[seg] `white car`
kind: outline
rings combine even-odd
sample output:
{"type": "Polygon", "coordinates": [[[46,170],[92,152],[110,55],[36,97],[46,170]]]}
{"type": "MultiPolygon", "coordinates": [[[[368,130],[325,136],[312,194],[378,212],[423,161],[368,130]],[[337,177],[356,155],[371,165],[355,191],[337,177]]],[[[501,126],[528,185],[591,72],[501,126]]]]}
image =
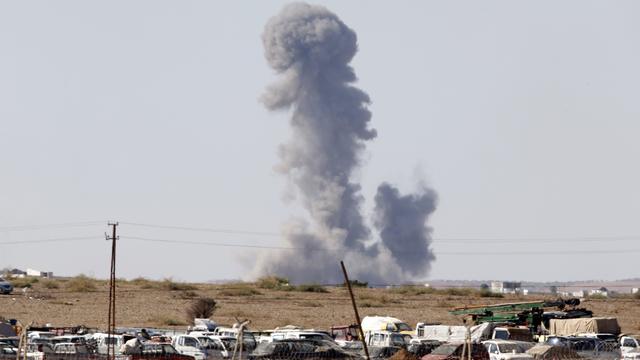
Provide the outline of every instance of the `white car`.
{"type": "Polygon", "coordinates": [[[526,353],[527,350],[535,345],[532,343],[517,341],[495,340],[490,340],[482,342],[489,352],[490,360],[528,360],[533,359],[532,355],[526,353]]]}
{"type": "Polygon", "coordinates": [[[624,354],[630,352],[636,352],[640,351],[640,343],[637,338],[636,338],[632,336],[622,336],[620,339],[620,349],[622,354],[624,354]]]}

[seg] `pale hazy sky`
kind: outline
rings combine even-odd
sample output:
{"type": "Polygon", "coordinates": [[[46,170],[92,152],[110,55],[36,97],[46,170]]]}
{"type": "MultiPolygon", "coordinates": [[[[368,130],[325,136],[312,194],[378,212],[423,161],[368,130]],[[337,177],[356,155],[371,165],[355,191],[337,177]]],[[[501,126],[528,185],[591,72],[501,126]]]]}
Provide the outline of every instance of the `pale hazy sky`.
{"type": "MultiPolygon", "coordinates": [[[[150,228],[125,224],[120,225],[118,276],[198,280],[240,278],[245,276],[258,249],[142,241],[133,237],[165,240],[282,246],[278,233],[282,224],[293,216],[305,215],[299,206],[282,203],[287,183],[273,170],[278,161],[277,146],[289,139],[288,113],[269,113],[257,100],[275,76],[267,66],[260,37],[265,23],[287,2],[247,1],[7,1],[0,3],[0,261],[0,266],[30,267],[65,275],[81,273],[108,278],[110,245],[103,239],[107,221],[264,232],[271,234],[245,235],[150,228]],[[14,229],[10,226],[92,222],[84,226],[14,229]],[[28,244],[24,241],[77,238],[81,239],[28,244]]],[[[436,260],[429,278],[543,280],[639,278],[637,261],[640,251],[640,166],[640,100],[640,2],[625,1],[320,1],[358,33],[360,50],[352,63],[360,80],[357,85],[372,96],[373,125],[379,136],[369,144],[357,177],[363,183],[365,213],[370,214],[376,185],[387,180],[410,192],[422,176],[440,195],[440,203],[430,224],[434,229],[436,260]]]]}

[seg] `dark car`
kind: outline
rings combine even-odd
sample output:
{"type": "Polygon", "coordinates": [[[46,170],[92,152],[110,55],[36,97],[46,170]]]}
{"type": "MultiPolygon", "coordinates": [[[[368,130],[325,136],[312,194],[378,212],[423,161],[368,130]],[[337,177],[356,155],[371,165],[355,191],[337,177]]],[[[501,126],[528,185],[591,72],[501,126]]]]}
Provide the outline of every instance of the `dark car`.
{"type": "Polygon", "coordinates": [[[289,339],[285,340],[281,340],[268,343],[260,343],[257,347],[248,357],[249,360],[267,360],[314,359],[357,359],[357,355],[347,352],[331,341],[308,339],[289,339]]]}
{"type": "Polygon", "coordinates": [[[130,355],[131,360],[158,359],[165,360],[195,360],[192,356],[185,355],[178,353],[174,347],[171,344],[165,343],[146,342],[142,344],[141,354],[130,355]]]}
{"type": "Polygon", "coordinates": [[[0,294],[11,294],[13,290],[14,289],[12,284],[8,281],[0,277],[0,294]]]}
{"type": "MultiPolygon", "coordinates": [[[[462,356],[463,350],[463,344],[443,344],[435,349],[429,354],[422,357],[422,360],[449,360],[458,359],[462,356]]],[[[490,357],[488,352],[484,345],[480,344],[473,343],[471,347],[471,358],[474,360],[489,360],[490,357]]],[[[467,356],[465,353],[465,358],[467,356]]]]}

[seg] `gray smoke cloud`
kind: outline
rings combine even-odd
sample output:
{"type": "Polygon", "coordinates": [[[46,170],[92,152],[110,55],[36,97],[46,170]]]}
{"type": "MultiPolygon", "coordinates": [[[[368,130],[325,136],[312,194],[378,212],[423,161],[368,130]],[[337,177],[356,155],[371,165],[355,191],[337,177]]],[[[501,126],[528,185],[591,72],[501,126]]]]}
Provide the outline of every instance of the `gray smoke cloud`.
{"type": "Polygon", "coordinates": [[[360,185],[352,180],[352,174],[359,165],[365,142],[376,137],[376,131],[368,126],[372,116],[367,107],[370,102],[369,95],[352,85],[357,80],[354,70],[349,64],[357,51],[357,35],[335,15],[323,7],[294,2],[284,7],[281,13],[269,20],[262,36],[267,61],[280,77],[279,82],[269,87],[261,100],[269,110],[292,109],[291,124],[293,138],[278,149],[281,160],[278,170],[287,176],[308,213],[311,223],[297,219],[286,225],[283,232],[292,250],[263,257],[256,265],[256,274],[275,274],[285,276],[294,282],[341,282],[342,277],[338,263],[343,258],[356,279],[373,282],[402,281],[416,276],[425,275],[434,256],[429,249],[429,232],[424,222],[435,207],[434,192],[427,192],[417,197],[403,197],[389,185],[382,185],[376,197],[375,225],[383,234],[380,241],[374,240],[362,214],[363,199],[360,185]],[[408,249],[415,246],[419,249],[409,258],[405,258],[408,249]],[[427,194],[432,195],[430,211],[425,206],[427,194]],[[393,233],[402,225],[412,226],[398,234],[393,233]],[[412,221],[401,221],[398,216],[409,216],[412,221]]]}
{"type": "Polygon", "coordinates": [[[431,228],[425,226],[430,215],[436,210],[437,196],[435,191],[423,186],[418,194],[401,195],[397,189],[387,183],[383,183],[378,187],[375,199],[374,226],[378,229],[382,242],[391,252],[394,258],[403,271],[413,276],[418,276],[424,274],[430,270],[430,264],[436,258],[429,246],[431,239],[431,228]]]}

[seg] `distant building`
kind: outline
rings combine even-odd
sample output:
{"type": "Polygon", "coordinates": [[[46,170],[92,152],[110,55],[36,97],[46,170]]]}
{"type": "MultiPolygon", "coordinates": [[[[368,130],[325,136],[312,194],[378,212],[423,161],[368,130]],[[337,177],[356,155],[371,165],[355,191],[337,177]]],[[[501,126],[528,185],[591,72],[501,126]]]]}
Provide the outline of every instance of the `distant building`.
{"type": "Polygon", "coordinates": [[[43,272],[38,270],[30,269],[28,268],[26,271],[26,275],[29,276],[35,277],[52,278],[53,276],[53,272],[43,272]]]}
{"type": "Polygon", "coordinates": [[[608,297],[608,291],[606,288],[602,287],[603,288],[596,289],[592,289],[589,291],[589,295],[592,296],[599,296],[608,297]]]}
{"type": "Polygon", "coordinates": [[[632,294],[636,294],[640,293],[640,288],[632,288],[631,291],[632,294]]]}
{"type": "Polygon", "coordinates": [[[21,278],[26,276],[26,272],[16,268],[15,268],[8,271],[8,275],[9,275],[12,277],[21,278]]]}
{"type": "Polygon", "coordinates": [[[508,294],[517,294],[521,293],[522,287],[520,282],[510,282],[496,281],[492,281],[491,284],[491,292],[495,293],[508,294]]]}
{"type": "Polygon", "coordinates": [[[53,277],[53,272],[43,272],[38,270],[30,269],[29,268],[25,271],[18,269],[12,269],[7,272],[7,275],[14,278],[23,278],[27,276],[34,277],[54,278],[53,277]]]}
{"type": "Polygon", "coordinates": [[[587,291],[585,290],[578,290],[580,291],[575,291],[571,293],[571,296],[581,298],[583,298],[587,296],[587,291]]]}

